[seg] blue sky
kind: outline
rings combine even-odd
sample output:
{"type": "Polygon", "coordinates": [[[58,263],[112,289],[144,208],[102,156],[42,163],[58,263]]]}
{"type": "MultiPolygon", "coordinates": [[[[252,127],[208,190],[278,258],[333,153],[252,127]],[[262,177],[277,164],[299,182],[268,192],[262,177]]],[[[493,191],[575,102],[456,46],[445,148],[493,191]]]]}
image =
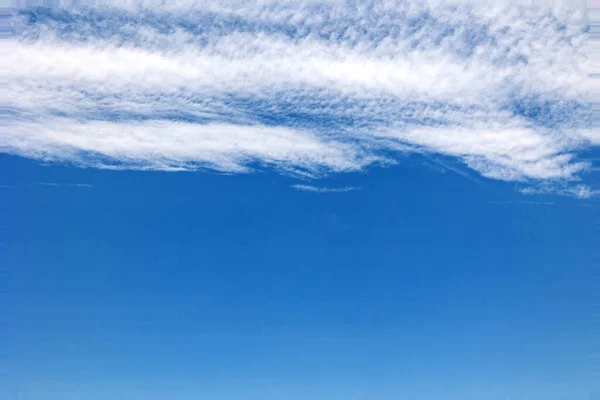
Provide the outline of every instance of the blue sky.
{"type": "Polygon", "coordinates": [[[477,181],[424,166],[420,160],[407,161],[400,166],[341,176],[323,182],[332,187],[361,187],[354,191],[335,193],[303,192],[290,187],[296,180],[271,173],[240,175],[158,172],[108,171],[44,165],[6,155],[0,160],[3,170],[12,171],[2,192],[5,211],[5,261],[9,274],[6,340],[9,355],[5,399],[238,399],[302,399],[588,399],[593,390],[595,335],[593,320],[595,280],[598,204],[560,196],[536,196],[534,204],[510,185],[477,181]],[[41,183],[86,183],[82,186],[48,186],[41,183]]]}
{"type": "Polygon", "coordinates": [[[306,399],[403,400],[589,400],[598,397],[595,311],[597,307],[598,133],[590,103],[597,87],[585,44],[590,30],[583,9],[465,5],[444,8],[408,2],[265,2],[209,4],[134,2],[93,7],[48,3],[42,8],[26,2],[2,16],[7,25],[7,56],[0,59],[0,74],[7,83],[0,148],[4,299],[0,396],[2,400],[306,399]]]}

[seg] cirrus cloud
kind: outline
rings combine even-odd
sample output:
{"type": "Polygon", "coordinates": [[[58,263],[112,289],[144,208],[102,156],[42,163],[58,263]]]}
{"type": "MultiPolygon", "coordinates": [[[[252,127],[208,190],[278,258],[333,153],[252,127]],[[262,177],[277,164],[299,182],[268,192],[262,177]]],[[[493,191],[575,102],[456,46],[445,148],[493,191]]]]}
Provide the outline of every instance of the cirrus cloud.
{"type": "Polygon", "coordinates": [[[454,5],[433,6],[420,2],[312,2],[300,4],[264,2],[182,5],[173,2],[148,8],[144,3],[47,8],[24,5],[10,15],[11,36],[4,40],[5,56],[0,59],[0,76],[7,84],[1,101],[4,112],[0,151],[24,156],[91,167],[160,170],[210,169],[229,172],[247,172],[263,166],[311,176],[364,169],[371,165],[394,163],[399,152],[435,153],[454,157],[485,177],[549,188],[556,181],[563,188],[576,180],[579,188],[589,165],[579,154],[599,144],[590,102],[598,88],[586,50],[587,23],[579,10],[552,11],[541,7],[454,5]]]}

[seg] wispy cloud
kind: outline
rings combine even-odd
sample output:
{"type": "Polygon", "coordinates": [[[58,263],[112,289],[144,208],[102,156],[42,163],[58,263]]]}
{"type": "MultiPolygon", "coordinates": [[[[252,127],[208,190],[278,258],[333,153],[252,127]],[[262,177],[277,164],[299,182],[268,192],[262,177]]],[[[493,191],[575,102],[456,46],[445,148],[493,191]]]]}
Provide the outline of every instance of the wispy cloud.
{"type": "Polygon", "coordinates": [[[554,202],[534,201],[490,201],[490,204],[506,205],[511,204],[518,204],[539,205],[548,205],[552,206],[556,204],[554,202]]]}
{"type": "MultiPolygon", "coordinates": [[[[200,2],[195,4],[139,2],[92,7],[16,8],[11,20],[12,36],[4,41],[5,54],[0,60],[0,76],[6,84],[1,105],[8,111],[0,128],[0,151],[48,161],[70,162],[82,166],[173,171],[207,169],[231,173],[247,172],[266,166],[285,172],[311,176],[348,171],[394,162],[398,152],[423,152],[454,157],[485,177],[549,187],[557,182],[566,187],[585,176],[590,163],[578,160],[577,154],[600,143],[589,103],[600,84],[590,77],[591,66],[585,47],[587,24],[583,14],[565,9],[555,13],[541,7],[459,5],[455,7],[402,1],[316,2],[200,2]]],[[[585,189],[572,193],[586,198],[585,189]]]]}
{"type": "Polygon", "coordinates": [[[94,186],[90,184],[80,183],[66,183],[46,182],[37,182],[36,185],[55,187],[71,187],[86,188],[90,188],[94,187],[94,186]]]}
{"type": "Polygon", "coordinates": [[[566,184],[558,185],[546,184],[535,187],[527,187],[519,190],[522,194],[531,195],[546,194],[553,193],[580,198],[589,198],[598,197],[600,194],[599,190],[594,190],[590,187],[582,184],[576,185],[564,185],[566,184]]]}
{"type": "Polygon", "coordinates": [[[296,185],[292,185],[292,187],[298,190],[305,191],[323,193],[335,193],[355,191],[360,190],[360,187],[342,187],[338,188],[328,187],[321,187],[309,185],[297,184],[296,185]]]}

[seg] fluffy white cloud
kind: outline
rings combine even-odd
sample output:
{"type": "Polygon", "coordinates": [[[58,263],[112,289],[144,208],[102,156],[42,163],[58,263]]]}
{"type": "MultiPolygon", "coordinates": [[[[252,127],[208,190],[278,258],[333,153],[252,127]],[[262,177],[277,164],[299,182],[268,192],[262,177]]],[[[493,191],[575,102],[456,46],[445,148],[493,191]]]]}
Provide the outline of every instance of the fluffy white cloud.
{"type": "Polygon", "coordinates": [[[598,81],[590,77],[589,59],[585,51],[585,20],[580,12],[527,7],[430,6],[407,2],[359,2],[355,5],[315,1],[302,4],[263,2],[199,3],[193,6],[171,2],[149,9],[139,2],[92,8],[17,9],[12,18],[13,37],[3,41],[5,51],[0,60],[0,78],[6,83],[1,105],[6,111],[0,137],[0,150],[14,154],[99,167],[173,170],[207,168],[238,173],[263,165],[315,175],[361,169],[370,164],[392,162],[393,151],[433,152],[456,157],[488,178],[534,182],[579,180],[588,165],[577,158],[579,152],[599,143],[588,103],[598,89],[598,81]]]}

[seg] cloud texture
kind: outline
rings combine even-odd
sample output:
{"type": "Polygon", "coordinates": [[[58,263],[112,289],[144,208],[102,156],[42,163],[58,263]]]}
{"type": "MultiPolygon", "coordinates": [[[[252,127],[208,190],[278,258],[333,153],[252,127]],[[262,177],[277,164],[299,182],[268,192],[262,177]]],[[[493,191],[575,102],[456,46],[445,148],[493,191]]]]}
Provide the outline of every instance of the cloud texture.
{"type": "Polygon", "coordinates": [[[7,83],[2,98],[3,119],[0,148],[4,152],[50,161],[74,163],[81,166],[159,170],[207,169],[230,172],[244,172],[264,167],[311,176],[364,169],[372,165],[393,163],[401,152],[437,153],[454,157],[486,177],[509,181],[522,181],[534,186],[579,181],[589,166],[580,155],[600,142],[592,119],[591,98],[598,88],[586,50],[587,23],[581,9],[554,11],[542,7],[454,5],[392,1],[369,1],[288,3],[287,2],[200,2],[195,5],[134,3],[95,6],[37,7],[24,5],[8,15],[9,35],[3,40],[4,56],[0,58],[0,79],[7,83]]]}

